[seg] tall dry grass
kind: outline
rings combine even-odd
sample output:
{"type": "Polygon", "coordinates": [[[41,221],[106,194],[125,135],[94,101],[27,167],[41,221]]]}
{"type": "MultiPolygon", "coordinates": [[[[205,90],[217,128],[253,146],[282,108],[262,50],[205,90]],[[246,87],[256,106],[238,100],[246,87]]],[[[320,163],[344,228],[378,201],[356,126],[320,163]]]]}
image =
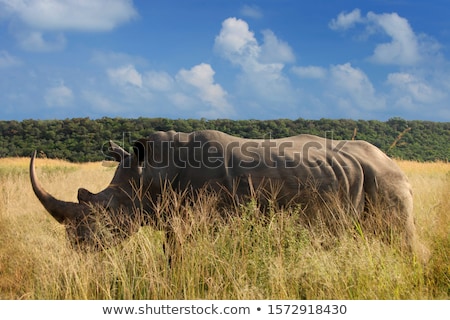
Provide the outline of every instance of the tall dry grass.
{"type": "MultiPolygon", "coordinates": [[[[0,159],[0,298],[7,299],[446,299],[450,297],[449,263],[450,243],[450,163],[399,162],[409,177],[414,189],[415,214],[419,236],[432,252],[431,260],[423,266],[417,259],[394,244],[388,244],[354,227],[336,239],[319,228],[307,228],[299,223],[299,209],[273,209],[263,217],[254,201],[232,210],[237,211],[225,220],[211,196],[200,197],[194,206],[180,206],[172,210],[171,222],[178,242],[170,267],[163,249],[164,236],[161,231],[146,226],[120,245],[101,252],[76,252],[67,243],[64,228],[46,213],[32,192],[28,176],[28,159],[0,159]]],[[[38,174],[47,191],[64,200],[75,201],[78,187],[82,186],[95,193],[108,185],[114,170],[98,163],[72,164],[61,161],[37,159],[38,174]]]]}

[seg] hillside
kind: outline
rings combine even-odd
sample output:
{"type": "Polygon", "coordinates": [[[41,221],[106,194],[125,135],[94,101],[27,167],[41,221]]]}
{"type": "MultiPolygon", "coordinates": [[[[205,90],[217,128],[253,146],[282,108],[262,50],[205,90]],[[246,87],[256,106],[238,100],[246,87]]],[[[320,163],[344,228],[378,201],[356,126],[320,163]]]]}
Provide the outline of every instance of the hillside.
{"type": "Polygon", "coordinates": [[[352,139],[365,140],[375,145],[392,157],[406,160],[427,161],[448,161],[450,146],[450,122],[410,121],[399,118],[392,118],[385,122],[374,120],[349,120],[345,119],[335,120],[326,119],[314,120],[299,119],[295,120],[284,119],[270,120],[233,120],[221,119],[217,120],[193,119],[140,118],[134,119],[104,117],[99,119],[79,118],[60,120],[42,120],[0,121],[0,157],[28,156],[36,149],[49,158],[58,158],[76,162],[98,161],[105,158],[104,151],[109,140],[115,140],[126,148],[130,147],[133,141],[159,130],[173,130],[187,132],[204,129],[216,129],[233,135],[250,138],[277,138],[306,133],[337,139],[352,139]]]}

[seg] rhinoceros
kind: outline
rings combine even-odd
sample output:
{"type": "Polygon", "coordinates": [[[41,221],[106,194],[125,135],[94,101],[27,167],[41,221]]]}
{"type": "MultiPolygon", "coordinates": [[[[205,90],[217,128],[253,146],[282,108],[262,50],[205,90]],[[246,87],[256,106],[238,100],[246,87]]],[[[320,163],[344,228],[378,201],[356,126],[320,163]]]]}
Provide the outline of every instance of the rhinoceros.
{"type": "Polygon", "coordinates": [[[417,247],[415,225],[413,217],[413,203],[412,190],[407,178],[394,161],[373,145],[364,141],[339,141],[306,134],[278,139],[244,139],[213,130],[204,130],[190,133],[174,132],[157,132],[135,142],[131,154],[110,140],[110,153],[119,164],[109,186],[101,192],[94,194],[83,188],[78,189],[78,203],[58,200],[44,190],[37,178],[34,165],[36,152],[31,158],[30,167],[31,184],[37,197],[48,212],[59,222],[65,225],[71,241],[78,246],[86,243],[91,244],[98,233],[95,223],[100,208],[110,219],[109,223],[118,229],[127,230],[123,235],[128,236],[137,228],[125,228],[126,221],[140,219],[143,224],[153,219],[155,204],[168,185],[177,190],[186,190],[192,194],[204,187],[230,198],[234,203],[245,202],[248,197],[257,195],[262,203],[274,202],[281,206],[290,206],[294,204],[302,204],[306,207],[315,205],[310,200],[313,194],[322,198],[328,194],[339,194],[339,198],[349,204],[350,211],[358,215],[372,214],[369,208],[381,201],[385,202],[381,220],[395,221],[411,248],[417,247]],[[261,189],[268,190],[262,186],[272,186],[271,192],[254,192],[261,189]],[[137,196],[142,190],[146,193],[147,197],[137,196]]]}

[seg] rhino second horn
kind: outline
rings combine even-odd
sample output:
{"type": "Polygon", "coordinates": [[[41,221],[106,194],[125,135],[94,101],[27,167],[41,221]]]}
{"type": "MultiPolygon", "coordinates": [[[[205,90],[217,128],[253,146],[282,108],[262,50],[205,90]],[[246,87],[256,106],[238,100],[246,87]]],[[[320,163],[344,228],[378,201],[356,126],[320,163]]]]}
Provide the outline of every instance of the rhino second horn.
{"type": "Polygon", "coordinates": [[[37,197],[45,208],[58,222],[62,223],[66,223],[73,220],[77,217],[83,214],[83,211],[86,210],[87,206],[78,203],[72,202],[67,202],[59,200],[55,198],[50,194],[44,190],[37,178],[35,170],[34,162],[36,157],[36,151],[33,152],[30,163],[30,177],[33,190],[37,197]]]}

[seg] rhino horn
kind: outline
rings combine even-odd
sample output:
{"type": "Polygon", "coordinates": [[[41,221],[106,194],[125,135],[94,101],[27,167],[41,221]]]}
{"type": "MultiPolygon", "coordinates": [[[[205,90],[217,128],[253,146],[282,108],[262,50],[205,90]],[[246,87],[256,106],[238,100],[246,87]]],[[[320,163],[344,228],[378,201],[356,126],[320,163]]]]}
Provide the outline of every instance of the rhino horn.
{"type": "Polygon", "coordinates": [[[30,165],[30,177],[33,190],[37,197],[45,208],[58,222],[62,223],[66,223],[72,221],[83,214],[88,209],[87,205],[73,202],[67,202],[59,200],[55,198],[50,194],[44,190],[37,178],[35,170],[34,162],[36,157],[36,150],[31,158],[30,165]]]}

